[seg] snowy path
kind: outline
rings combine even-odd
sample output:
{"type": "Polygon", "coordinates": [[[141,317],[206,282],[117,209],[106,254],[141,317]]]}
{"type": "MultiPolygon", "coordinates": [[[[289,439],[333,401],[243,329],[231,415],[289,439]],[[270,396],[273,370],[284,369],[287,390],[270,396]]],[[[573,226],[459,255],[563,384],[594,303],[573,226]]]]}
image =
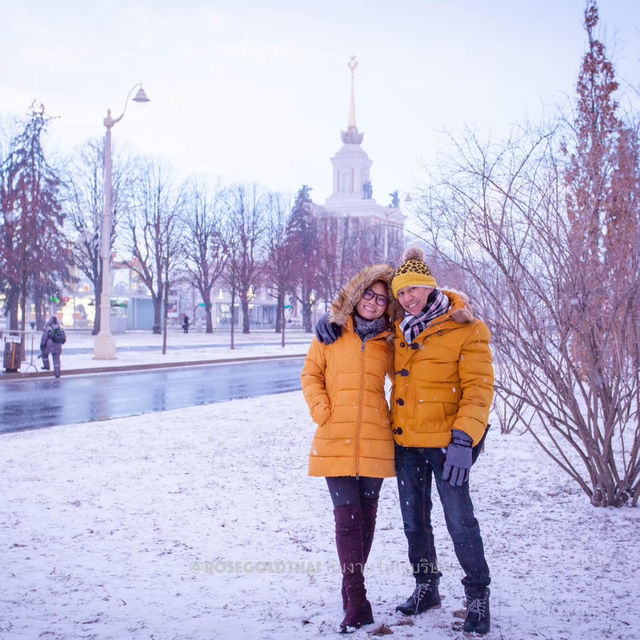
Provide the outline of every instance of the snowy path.
{"type": "MultiPolygon", "coordinates": [[[[1,640],[146,639],[310,639],[332,637],[341,613],[330,501],[323,480],[306,477],[307,455],[313,432],[300,392],[292,393],[129,418],[0,436],[0,554],[0,636],[1,640]]],[[[472,472],[475,500],[493,576],[492,595],[493,629],[488,638],[520,639],[633,639],[640,627],[640,587],[635,575],[640,559],[638,544],[640,509],[597,509],[522,436],[490,434],[486,452],[472,472]]],[[[368,587],[377,623],[355,633],[355,638],[370,637],[384,622],[397,638],[461,639],[459,612],[462,608],[461,576],[438,508],[435,512],[436,536],[444,576],[441,586],[443,607],[410,621],[393,613],[395,604],[412,590],[405,560],[405,544],[393,480],[384,483],[379,524],[368,571],[368,587]]]]}

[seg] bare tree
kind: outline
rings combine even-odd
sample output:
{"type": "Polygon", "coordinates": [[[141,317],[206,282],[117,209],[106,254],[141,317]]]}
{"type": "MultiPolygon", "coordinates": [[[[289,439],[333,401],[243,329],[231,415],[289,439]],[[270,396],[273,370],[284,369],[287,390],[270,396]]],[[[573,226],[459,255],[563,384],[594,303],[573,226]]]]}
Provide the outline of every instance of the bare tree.
{"type": "MultiPolygon", "coordinates": [[[[251,297],[264,264],[264,233],[266,227],[264,213],[266,200],[257,185],[238,184],[228,189],[226,195],[226,212],[225,228],[227,235],[227,261],[226,280],[231,289],[233,298],[239,295],[243,318],[243,333],[250,333],[250,321],[249,308],[251,297]]],[[[234,306],[232,301],[232,330],[233,332],[234,306]]]]}
{"type": "MultiPolygon", "coordinates": [[[[135,183],[132,188],[131,199],[127,209],[126,231],[123,232],[123,243],[131,258],[129,266],[140,278],[149,291],[152,299],[154,310],[154,318],[153,333],[161,334],[162,326],[166,327],[169,288],[176,278],[182,255],[181,250],[182,235],[180,227],[184,202],[184,193],[172,182],[170,172],[167,168],[158,162],[150,160],[140,160],[137,167],[135,183]]],[[[163,342],[163,353],[167,347],[163,342]]]]}
{"type": "MultiPolygon", "coordinates": [[[[637,238],[639,231],[638,204],[640,171],[637,132],[623,124],[615,97],[618,87],[613,66],[606,54],[605,45],[595,37],[598,15],[596,1],[588,0],[585,15],[585,24],[588,40],[588,48],[583,60],[577,86],[577,105],[575,119],[571,124],[573,135],[563,149],[567,159],[565,178],[567,185],[567,210],[571,226],[571,247],[584,271],[589,272],[591,281],[587,288],[579,292],[580,303],[601,327],[610,325],[610,310],[619,298],[621,288],[633,288],[638,272],[637,238]]],[[[579,325],[570,338],[575,358],[587,371],[597,365],[590,357],[590,343],[597,337],[579,325]]],[[[629,312],[639,321],[640,299],[629,312]]],[[[607,330],[616,332],[617,324],[607,330]]]]}
{"type": "Polygon", "coordinates": [[[499,416],[504,430],[524,423],[544,451],[578,483],[596,507],[637,503],[640,497],[640,280],[637,262],[640,251],[640,176],[638,131],[622,124],[613,95],[617,84],[602,44],[593,36],[598,14],[595,2],[589,1],[584,15],[589,44],[578,82],[578,103],[574,121],[562,128],[539,133],[530,130],[502,145],[483,144],[470,133],[456,145],[456,153],[438,186],[424,191],[419,210],[429,251],[444,265],[463,274],[465,286],[476,297],[492,331],[496,357],[499,416]]]}
{"type": "Polygon", "coordinates": [[[317,287],[319,296],[325,303],[325,312],[341,288],[353,274],[351,267],[350,236],[347,232],[348,228],[349,218],[324,217],[317,220],[317,248],[317,287]]]}
{"type": "Polygon", "coordinates": [[[331,302],[344,284],[363,267],[384,261],[384,235],[387,231],[380,225],[372,225],[369,220],[351,216],[340,218],[326,216],[318,219],[316,223],[316,252],[317,262],[316,271],[319,296],[327,304],[331,302]]]}
{"type": "Polygon", "coordinates": [[[206,322],[206,333],[213,333],[212,310],[212,298],[211,293],[215,283],[222,277],[226,263],[225,244],[222,223],[224,202],[223,195],[217,190],[211,197],[204,185],[194,183],[189,187],[187,204],[184,213],[184,241],[182,247],[185,260],[184,268],[187,275],[186,280],[199,291],[205,306],[206,322]]]}
{"type": "Polygon", "coordinates": [[[291,239],[288,218],[290,208],[285,202],[283,197],[278,195],[270,195],[266,209],[268,215],[267,238],[267,247],[268,255],[265,270],[265,275],[275,290],[275,295],[277,302],[277,313],[275,331],[281,333],[281,345],[285,346],[286,321],[285,312],[287,294],[295,290],[296,282],[296,271],[295,246],[291,239]]]}
{"type": "Polygon", "coordinates": [[[464,276],[464,286],[476,300],[491,329],[497,369],[496,392],[506,410],[504,428],[522,424],[528,428],[544,451],[581,486],[594,505],[621,505],[631,496],[638,501],[640,466],[640,369],[638,328],[631,311],[639,294],[637,273],[633,287],[621,287],[610,300],[607,325],[602,323],[602,314],[583,295],[595,284],[573,242],[574,234],[566,208],[567,192],[553,132],[538,135],[528,132],[497,149],[481,143],[471,134],[457,146],[457,154],[439,185],[423,194],[419,210],[428,249],[448,273],[449,268],[464,276]],[[577,361],[571,345],[577,334],[586,336],[583,358],[577,361]]]}
{"type": "MultiPolygon", "coordinates": [[[[87,278],[93,285],[95,300],[95,314],[92,334],[97,335],[100,331],[100,311],[102,287],[102,262],[100,254],[100,239],[102,231],[102,216],[104,205],[104,140],[90,140],[83,146],[77,149],[69,162],[66,181],[67,193],[65,207],[66,217],[75,233],[75,237],[72,247],[72,262],[87,278]]],[[[117,155],[112,177],[111,218],[112,225],[110,246],[114,246],[117,226],[124,198],[124,191],[126,187],[126,161],[117,155]]]]}
{"type": "Polygon", "coordinates": [[[235,349],[236,300],[242,260],[242,251],[240,239],[232,230],[230,227],[225,224],[223,240],[224,242],[224,254],[226,257],[225,267],[223,273],[223,280],[228,287],[230,292],[230,348],[235,349]]]}

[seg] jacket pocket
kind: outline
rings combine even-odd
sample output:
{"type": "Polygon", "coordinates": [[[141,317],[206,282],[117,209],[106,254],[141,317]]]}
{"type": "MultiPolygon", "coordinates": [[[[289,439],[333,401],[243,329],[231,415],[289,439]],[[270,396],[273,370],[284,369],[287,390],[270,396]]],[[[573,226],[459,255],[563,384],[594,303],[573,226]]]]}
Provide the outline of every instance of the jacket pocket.
{"type": "Polygon", "coordinates": [[[416,399],[415,412],[415,423],[414,427],[416,432],[443,432],[450,429],[458,410],[458,400],[456,395],[452,392],[439,390],[429,390],[420,397],[416,399]]]}
{"type": "Polygon", "coordinates": [[[329,405],[325,404],[319,404],[314,407],[312,411],[312,418],[315,423],[319,426],[325,425],[328,421],[331,415],[331,411],[329,405]]]}

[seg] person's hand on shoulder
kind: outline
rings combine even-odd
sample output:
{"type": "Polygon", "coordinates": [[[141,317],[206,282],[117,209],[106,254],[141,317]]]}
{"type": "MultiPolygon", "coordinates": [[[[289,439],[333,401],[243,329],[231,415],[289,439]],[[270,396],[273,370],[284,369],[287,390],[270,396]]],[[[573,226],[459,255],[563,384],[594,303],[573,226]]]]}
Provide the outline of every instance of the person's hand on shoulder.
{"type": "Polygon", "coordinates": [[[336,341],[341,335],[342,331],[342,327],[336,323],[332,323],[328,320],[330,314],[327,312],[321,316],[315,326],[315,335],[319,342],[329,345],[336,341]]]}

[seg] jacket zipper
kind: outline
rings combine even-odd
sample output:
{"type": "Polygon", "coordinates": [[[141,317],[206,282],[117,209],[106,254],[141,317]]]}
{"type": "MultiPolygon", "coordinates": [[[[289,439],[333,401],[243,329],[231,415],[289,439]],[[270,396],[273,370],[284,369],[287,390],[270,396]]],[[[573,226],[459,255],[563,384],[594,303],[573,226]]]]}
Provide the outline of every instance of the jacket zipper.
{"type": "Polygon", "coordinates": [[[360,378],[359,393],[358,408],[356,428],[356,436],[355,440],[356,450],[356,478],[359,478],[360,441],[360,437],[362,414],[362,408],[364,392],[365,356],[365,350],[366,342],[362,342],[361,355],[360,378]]]}

